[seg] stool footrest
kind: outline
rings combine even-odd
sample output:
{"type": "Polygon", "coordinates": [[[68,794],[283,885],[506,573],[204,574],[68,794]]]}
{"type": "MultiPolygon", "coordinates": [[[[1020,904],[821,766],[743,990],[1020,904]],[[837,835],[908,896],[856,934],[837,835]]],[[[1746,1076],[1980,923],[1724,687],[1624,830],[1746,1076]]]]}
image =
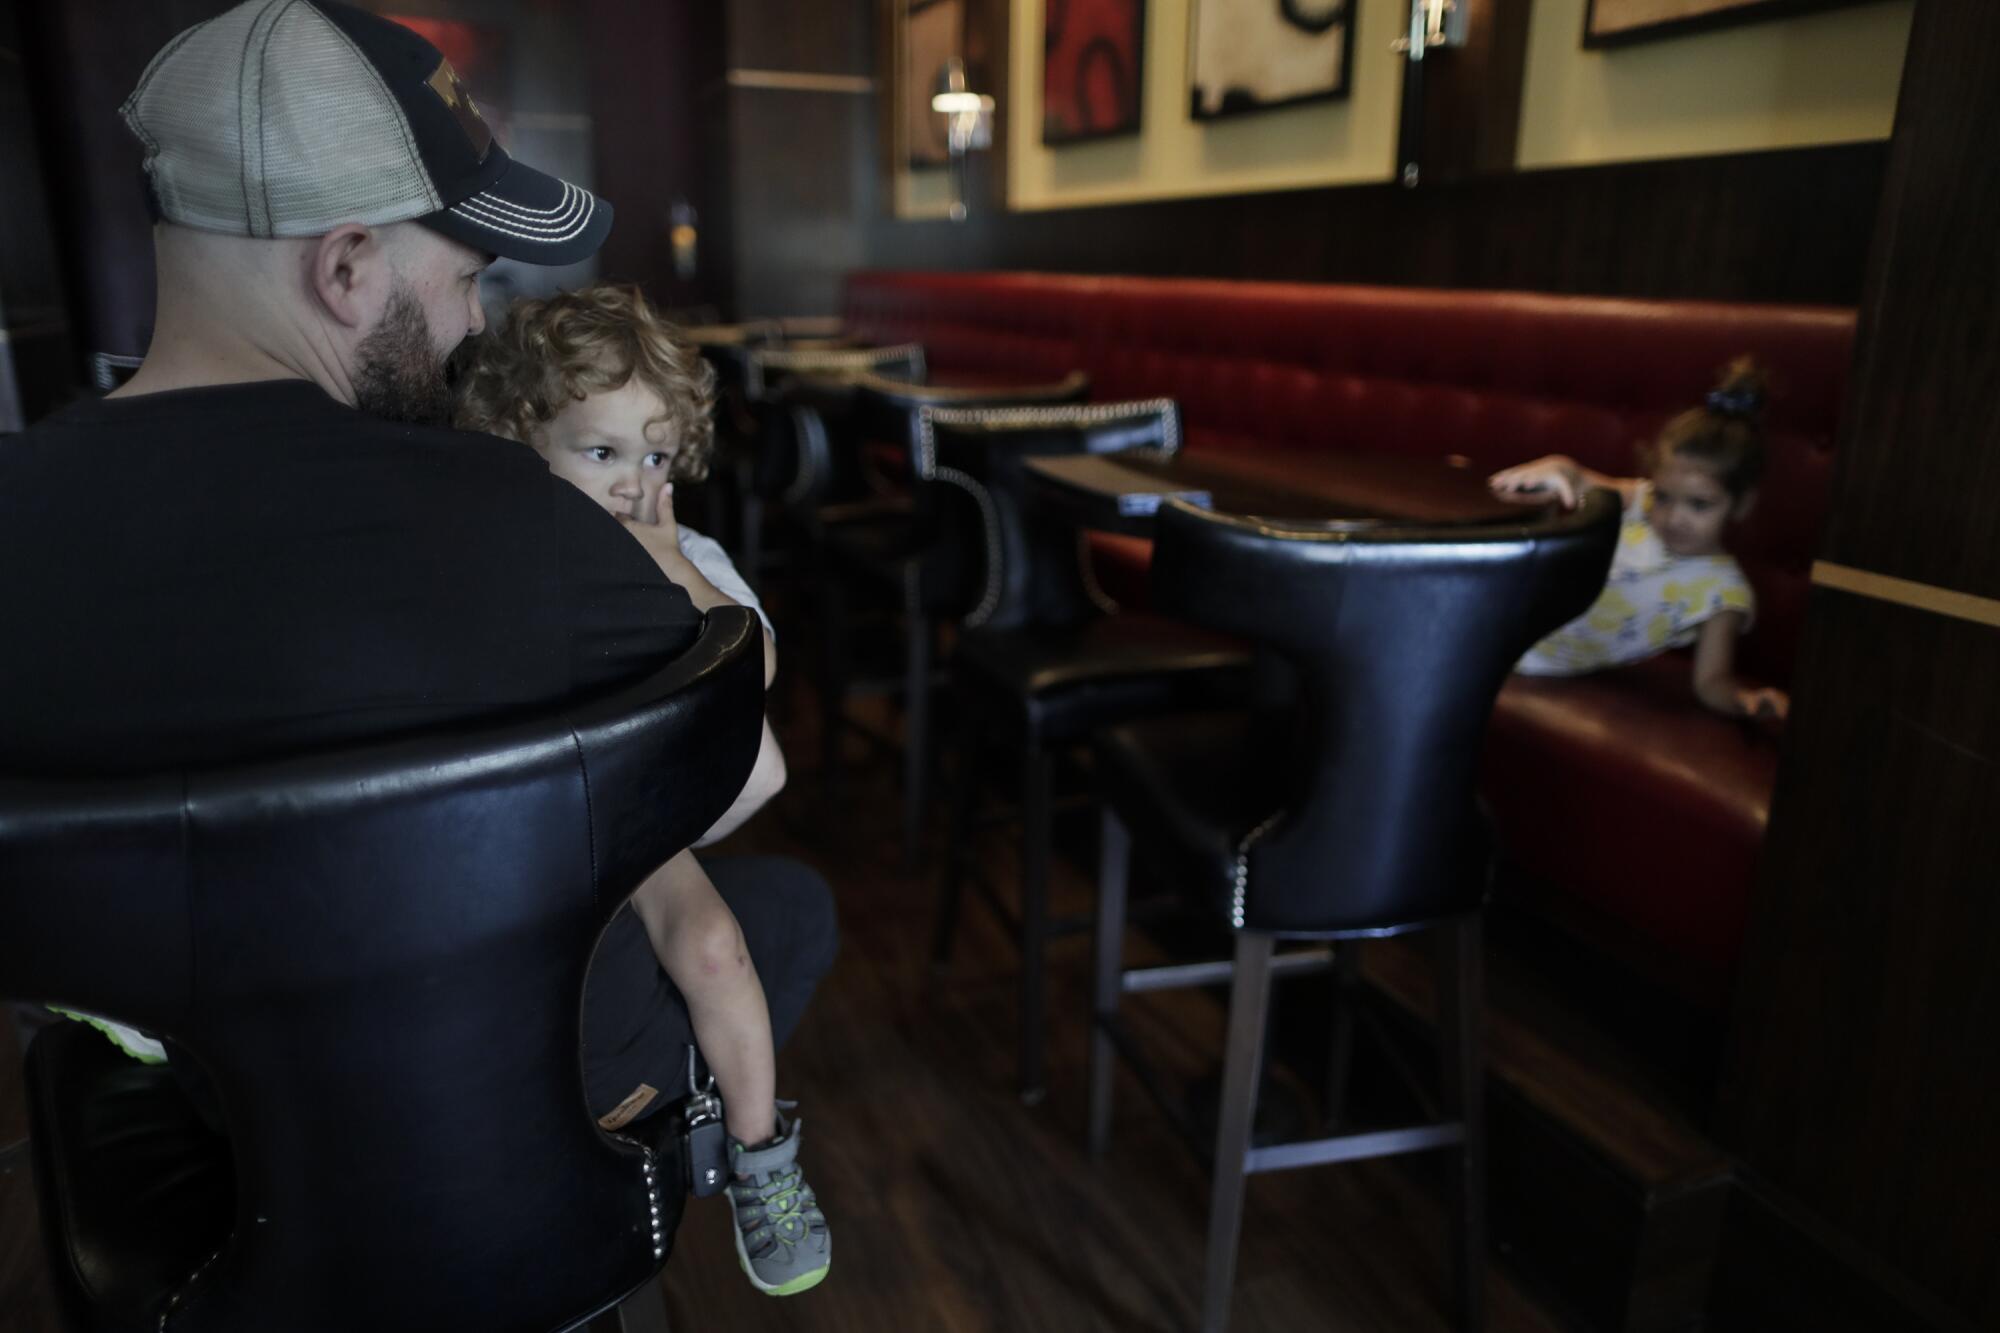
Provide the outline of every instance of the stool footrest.
{"type": "Polygon", "coordinates": [[[1416,1125],[1252,1148],[1246,1151],[1242,1169],[1247,1173],[1271,1172],[1338,1162],[1405,1154],[1458,1146],[1464,1142],[1464,1127],[1460,1121],[1436,1124],[1416,1125]]]}
{"type": "MultiPolygon", "coordinates": [[[[1234,963],[1227,959],[1126,970],[1120,974],[1121,990],[1128,994],[1177,989],[1225,983],[1232,979],[1234,963]]],[[[1333,949],[1323,946],[1274,956],[1269,969],[1275,977],[1318,974],[1330,970],[1333,964],[1333,949]]]]}

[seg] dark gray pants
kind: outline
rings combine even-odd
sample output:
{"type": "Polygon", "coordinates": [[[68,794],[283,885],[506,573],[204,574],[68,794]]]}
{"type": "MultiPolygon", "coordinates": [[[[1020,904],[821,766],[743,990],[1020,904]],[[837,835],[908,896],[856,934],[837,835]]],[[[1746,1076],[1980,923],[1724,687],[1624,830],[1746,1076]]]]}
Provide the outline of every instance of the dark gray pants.
{"type": "MultiPolygon", "coordinates": [[[[593,1117],[606,1115],[643,1083],[659,1092],[642,1116],[680,1099],[686,1092],[687,1049],[695,1042],[685,1001],[661,968],[641,922],[628,904],[613,918],[594,958],[584,997],[583,1052],[587,1099],[593,1117]]],[[[819,873],[799,862],[772,856],[733,856],[701,861],[720,895],[737,918],[766,995],[775,1046],[781,1046],[798,1023],[817,984],[828,971],[837,952],[838,934],[831,891],[819,873]]],[[[174,1060],[173,1070],[205,1119],[220,1130],[220,1113],[205,1075],[190,1059],[174,1060]]]]}
{"type": "MultiPolygon", "coordinates": [[[[661,1092],[649,1111],[685,1095],[686,1050],[695,1041],[685,1001],[660,966],[640,920],[628,905],[615,917],[598,949],[584,997],[584,1064],[588,1102],[593,1115],[602,1116],[644,1083],[661,1092]]],[[[775,1045],[781,1047],[798,1023],[817,984],[831,966],[837,949],[837,930],[831,890],[817,872],[799,862],[780,857],[738,856],[702,860],[702,865],[739,922],[766,996],[775,1045]]]]}

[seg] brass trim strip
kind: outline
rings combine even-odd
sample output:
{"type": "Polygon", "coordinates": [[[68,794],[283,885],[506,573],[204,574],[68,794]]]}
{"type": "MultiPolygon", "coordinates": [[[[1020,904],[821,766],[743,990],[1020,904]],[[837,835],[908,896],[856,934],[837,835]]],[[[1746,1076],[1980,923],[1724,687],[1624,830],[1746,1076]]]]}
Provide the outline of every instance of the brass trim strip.
{"type": "Polygon", "coordinates": [[[811,73],[755,69],[729,69],[725,76],[727,84],[732,87],[772,90],[827,92],[865,95],[875,92],[874,79],[864,76],[811,73]]]}
{"type": "Polygon", "coordinates": [[[1815,561],[1811,573],[1811,582],[1816,585],[1993,627],[2000,628],[2000,600],[1939,588],[1931,585],[1857,569],[1826,561],[1815,561]]]}

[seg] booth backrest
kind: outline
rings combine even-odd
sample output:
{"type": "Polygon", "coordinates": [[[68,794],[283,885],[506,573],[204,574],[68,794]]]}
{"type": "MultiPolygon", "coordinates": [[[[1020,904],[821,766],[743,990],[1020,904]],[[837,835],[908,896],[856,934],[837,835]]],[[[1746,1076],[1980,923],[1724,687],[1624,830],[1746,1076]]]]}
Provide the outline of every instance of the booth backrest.
{"type": "Polygon", "coordinates": [[[850,333],[872,342],[919,341],[934,372],[1002,370],[1052,379],[1077,368],[1089,373],[1097,399],[1176,398],[1185,414],[1186,448],[1280,454],[1331,449],[1463,458],[1482,470],[1557,452],[1614,475],[1634,475],[1637,451],[1672,415],[1699,401],[1728,359],[1749,352],[1773,371],[1768,475],[1760,502],[1733,544],[1759,595],[1759,623],[1745,647],[1746,670],[1775,682],[1789,681],[1810,565],[1823,516],[1854,331],[1854,312],[1837,308],[1630,300],[1517,293],[1015,273],[870,272],[848,277],[844,314],[850,333]]]}

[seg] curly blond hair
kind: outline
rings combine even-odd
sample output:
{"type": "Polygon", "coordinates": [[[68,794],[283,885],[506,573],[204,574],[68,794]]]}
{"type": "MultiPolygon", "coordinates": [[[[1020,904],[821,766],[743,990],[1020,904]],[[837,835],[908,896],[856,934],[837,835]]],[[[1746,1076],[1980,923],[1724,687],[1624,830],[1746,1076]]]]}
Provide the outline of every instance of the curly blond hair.
{"type": "Polygon", "coordinates": [[[635,379],[658,395],[666,410],[656,421],[674,426],[679,444],[671,467],[674,480],[699,481],[706,477],[713,448],[714,371],[693,348],[677,340],[677,328],[661,319],[637,287],[601,283],[548,297],[517,300],[498,327],[469,342],[464,349],[454,421],[459,428],[483,431],[524,443],[566,406],[600,392],[615,391],[635,379]]]}

